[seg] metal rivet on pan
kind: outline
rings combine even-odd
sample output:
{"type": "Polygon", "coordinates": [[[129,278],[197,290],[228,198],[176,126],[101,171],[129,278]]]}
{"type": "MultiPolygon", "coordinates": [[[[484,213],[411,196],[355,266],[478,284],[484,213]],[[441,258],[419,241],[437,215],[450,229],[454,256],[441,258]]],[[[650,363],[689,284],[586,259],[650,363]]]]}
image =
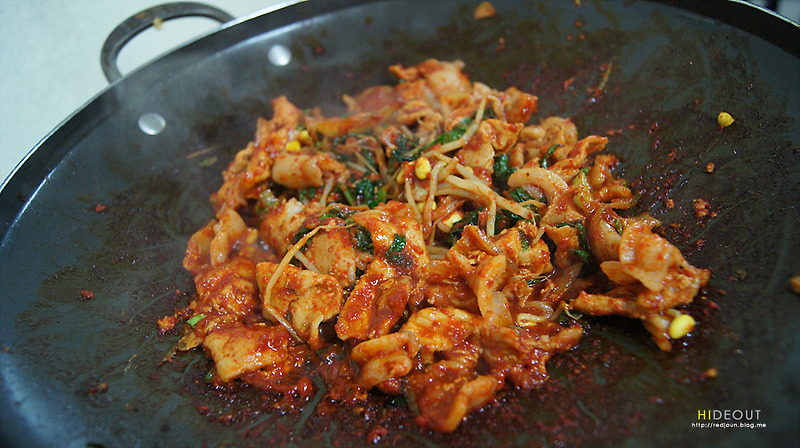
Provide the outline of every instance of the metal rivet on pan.
{"type": "Polygon", "coordinates": [[[138,125],[141,131],[149,135],[156,135],[163,131],[166,125],[165,119],[160,115],[156,113],[151,112],[142,115],[138,121],[138,125]]]}
{"type": "Polygon", "coordinates": [[[281,44],[276,44],[270,48],[268,54],[268,58],[271,63],[276,66],[283,66],[288,65],[292,58],[291,52],[289,48],[281,44]]]}

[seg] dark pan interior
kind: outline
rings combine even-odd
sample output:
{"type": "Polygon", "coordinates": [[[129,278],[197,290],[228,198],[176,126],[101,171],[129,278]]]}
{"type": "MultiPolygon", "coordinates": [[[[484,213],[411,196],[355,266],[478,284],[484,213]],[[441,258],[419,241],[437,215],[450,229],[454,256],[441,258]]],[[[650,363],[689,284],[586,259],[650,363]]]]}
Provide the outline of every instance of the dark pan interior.
{"type": "MultiPolygon", "coordinates": [[[[179,446],[361,446],[378,425],[389,429],[382,443],[404,446],[728,446],[789,446],[797,440],[800,417],[800,298],[789,290],[789,277],[800,272],[799,194],[800,186],[800,61],[796,52],[728,24],[657,1],[496,1],[497,16],[476,22],[471,15],[476,1],[426,1],[392,2],[311,2],[233,24],[122,79],[68,120],[38,147],[0,193],[0,212],[4,224],[0,260],[0,405],[2,446],[122,447],[179,446]],[[247,400],[209,390],[202,380],[210,365],[198,350],[163,363],[178,334],[158,335],[155,320],[188,302],[194,287],[180,264],[188,237],[213,215],[206,198],[221,182],[220,171],[253,136],[256,116],[270,116],[269,99],[284,94],[301,107],[321,105],[328,114],[343,111],[339,96],[393,80],[385,67],[394,63],[414,64],[428,57],[463,60],[472,79],[501,89],[513,85],[540,96],[537,120],[552,114],[573,117],[581,135],[609,135],[608,151],[621,157],[624,175],[642,195],[638,213],[647,211],[663,221],[660,231],[679,246],[693,264],[714,271],[709,285],[690,309],[700,322],[697,332],[669,353],[660,352],[641,328],[619,319],[585,319],[586,334],[580,347],[550,363],[551,378],[543,387],[524,394],[509,393],[447,435],[424,432],[402,410],[377,408],[368,421],[344,408],[326,419],[313,412],[319,398],[274,412],[248,411],[247,400]],[[697,429],[699,410],[757,410],[762,428],[697,429]],[[166,118],[165,131],[147,136],[136,127],[139,116],[154,111],[166,118]],[[286,45],[294,56],[287,66],[272,66],[267,56],[274,44],[286,45]],[[693,214],[693,199],[706,199],[713,216],[697,219],[693,214]],[[715,116],[724,109],[737,119],[730,128],[720,129],[715,116]],[[703,375],[711,367],[720,373],[715,380],[703,375]]],[[[800,42],[798,27],[751,8],[741,9],[752,18],[785,30],[783,38],[800,42]]],[[[727,1],[707,2],[725,11],[727,1]]]]}

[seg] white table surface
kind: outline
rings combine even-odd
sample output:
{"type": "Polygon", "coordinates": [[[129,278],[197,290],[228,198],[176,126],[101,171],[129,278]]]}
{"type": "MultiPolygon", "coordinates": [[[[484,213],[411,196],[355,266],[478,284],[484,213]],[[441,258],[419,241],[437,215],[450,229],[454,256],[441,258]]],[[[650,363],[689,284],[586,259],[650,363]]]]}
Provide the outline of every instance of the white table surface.
{"type": "MultiPolygon", "coordinates": [[[[65,119],[106,88],[107,84],[99,64],[100,50],[107,35],[125,19],[149,7],[170,1],[146,0],[0,0],[0,183],[4,180],[35,146],[65,119]]],[[[198,36],[214,30],[219,25],[212,20],[203,18],[187,18],[165,22],[160,30],[151,29],[138,36],[120,54],[119,65],[123,74],[157,56],[198,36]]],[[[217,7],[236,17],[242,17],[279,4],[282,0],[198,0],[217,7]]],[[[800,20],[800,0],[780,0],[778,12],[796,21],[800,20]]],[[[754,0],[755,4],[766,4],[766,0],[754,0]]]]}
{"type": "MultiPolygon", "coordinates": [[[[100,52],[105,39],[117,25],[136,13],[169,0],[0,0],[0,182],[6,179],[33,148],[64,120],[109,86],[100,67],[100,52]]],[[[160,29],[151,28],[138,36],[121,51],[118,64],[123,75],[142,64],[199,36],[215,30],[220,24],[208,18],[182,18],[164,22],[160,29]]],[[[203,3],[219,8],[238,18],[278,5],[283,0],[198,0],[203,3]]]]}

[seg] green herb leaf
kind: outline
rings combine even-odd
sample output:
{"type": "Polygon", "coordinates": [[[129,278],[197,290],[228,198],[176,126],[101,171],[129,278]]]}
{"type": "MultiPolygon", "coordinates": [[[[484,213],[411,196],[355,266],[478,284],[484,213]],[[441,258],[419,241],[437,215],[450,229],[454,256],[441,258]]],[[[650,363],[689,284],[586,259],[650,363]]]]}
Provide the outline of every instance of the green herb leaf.
{"type": "Polygon", "coordinates": [[[452,129],[439,134],[435,139],[425,146],[418,146],[418,140],[412,140],[404,134],[400,135],[397,140],[397,148],[392,153],[392,159],[399,163],[416,160],[424,151],[437,144],[446,144],[461,138],[466,132],[472,120],[471,118],[465,118],[457,125],[452,129]]]}
{"type": "Polygon", "coordinates": [[[352,199],[351,205],[365,204],[372,208],[374,208],[381,203],[386,201],[387,194],[382,182],[380,179],[374,181],[367,178],[363,178],[355,184],[345,196],[349,203],[352,199]]]}
{"type": "MultiPolygon", "coordinates": [[[[522,203],[533,200],[538,200],[541,202],[545,202],[544,198],[537,199],[531,195],[528,191],[521,187],[516,187],[510,194],[511,198],[518,203],[522,203]]],[[[533,221],[538,222],[541,218],[538,207],[534,204],[530,204],[523,206],[533,211],[533,221]]],[[[524,218],[510,212],[507,213],[517,220],[523,220],[524,218]]],[[[505,208],[503,211],[506,212],[505,208]]]]}
{"type": "MultiPolygon", "coordinates": [[[[297,244],[306,234],[310,233],[314,229],[303,226],[293,235],[292,240],[291,240],[293,244],[297,244]]],[[[305,249],[305,246],[310,242],[310,238],[305,244],[302,249],[305,249]]]]}
{"type": "Polygon", "coordinates": [[[424,148],[426,149],[436,144],[444,144],[449,143],[458,139],[462,137],[466,132],[472,120],[471,118],[465,118],[457,125],[451,130],[445,132],[441,134],[429,144],[424,148]]]}
{"type": "Polygon", "coordinates": [[[511,198],[515,200],[515,202],[520,203],[530,201],[535,199],[528,191],[521,187],[516,187],[510,194],[511,198]]]}
{"type": "Polygon", "coordinates": [[[392,150],[391,158],[399,164],[400,164],[406,161],[412,161],[419,157],[423,149],[422,147],[418,147],[418,139],[413,139],[402,133],[397,139],[396,143],[397,147],[393,152],[392,150]]]}
{"type": "Polygon", "coordinates": [[[524,252],[530,249],[530,242],[527,237],[524,233],[518,230],[518,233],[520,237],[520,241],[521,248],[524,252]]]}
{"type": "Polygon", "coordinates": [[[372,254],[374,253],[374,248],[371,236],[367,229],[362,226],[358,225],[351,229],[351,234],[354,238],[356,242],[356,247],[360,250],[372,254]]]}
{"type": "Polygon", "coordinates": [[[509,158],[507,154],[502,154],[495,159],[493,166],[493,179],[499,189],[505,189],[507,186],[508,177],[517,169],[509,166],[509,158]]]}
{"type": "Polygon", "coordinates": [[[308,203],[316,196],[317,190],[315,187],[307,187],[309,188],[302,189],[298,191],[297,196],[298,200],[304,203],[308,203]]]}
{"type": "Polygon", "coordinates": [[[548,158],[552,156],[556,149],[562,145],[557,144],[550,147],[540,161],[540,167],[544,168],[548,168],[549,166],[548,158]]]}
{"type": "Polygon", "coordinates": [[[592,261],[592,257],[591,253],[586,251],[582,249],[573,249],[572,248],[571,253],[579,258],[587,265],[588,265],[593,262],[592,261]]]}
{"type": "Polygon", "coordinates": [[[393,241],[391,245],[387,251],[387,254],[395,254],[403,250],[406,245],[406,238],[404,235],[396,234],[395,233],[393,241]]]}
{"type": "Polygon", "coordinates": [[[582,221],[576,220],[577,221],[566,222],[557,224],[555,227],[561,228],[559,227],[569,226],[574,228],[577,230],[577,234],[579,241],[579,248],[572,249],[570,253],[582,260],[589,272],[593,272],[597,270],[598,265],[594,256],[591,251],[591,247],[589,243],[585,227],[582,221]]]}
{"type": "Polygon", "coordinates": [[[394,238],[392,243],[386,252],[386,259],[390,262],[396,264],[404,264],[405,260],[402,254],[402,252],[406,245],[406,238],[404,235],[396,234],[395,233],[394,238]]]}
{"type": "Polygon", "coordinates": [[[318,220],[321,222],[329,218],[333,217],[337,217],[345,221],[356,212],[349,210],[343,210],[334,205],[326,212],[319,216],[318,220]]]}

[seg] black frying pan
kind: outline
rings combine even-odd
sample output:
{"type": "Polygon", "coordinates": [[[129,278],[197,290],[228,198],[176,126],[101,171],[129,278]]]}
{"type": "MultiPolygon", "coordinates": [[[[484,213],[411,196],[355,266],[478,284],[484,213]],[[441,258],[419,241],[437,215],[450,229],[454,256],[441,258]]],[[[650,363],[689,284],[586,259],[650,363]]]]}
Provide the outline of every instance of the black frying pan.
{"type": "Polygon", "coordinates": [[[413,446],[792,446],[800,433],[800,298],[789,290],[789,278],[800,271],[800,214],[797,207],[800,183],[800,31],[797,25],[739,1],[494,1],[498,16],[478,22],[471,17],[477,1],[427,1],[305,2],[241,22],[228,22],[223,28],[119,80],[52,133],[5,184],[0,194],[2,245],[0,249],[0,435],[4,446],[126,447],[131,446],[360,446],[378,426],[388,429],[380,443],[413,446]],[[393,63],[413,64],[429,57],[464,60],[471,78],[499,88],[515,85],[540,96],[539,118],[553,114],[573,117],[581,134],[609,134],[608,150],[622,158],[624,174],[643,195],[638,212],[648,211],[664,222],[661,232],[678,244],[693,264],[714,270],[708,287],[689,310],[701,320],[697,332],[671,353],[660,352],[640,327],[620,319],[588,319],[582,346],[550,363],[551,378],[543,387],[525,394],[509,393],[447,435],[423,432],[401,407],[375,407],[368,420],[342,407],[323,419],[316,411],[322,396],[271,413],[259,398],[209,390],[202,378],[211,366],[198,351],[176,357],[174,363],[161,363],[179,335],[158,335],[154,320],[189,301],[193,283],[179,265],[189,235],[212,216],[206,197],[221,183],[220,170],[252,137],[257,115],[270,116],[269,99],[283,93],[303,108],[321,105],[328,114],[341,112],[340,95],[392,80],[385,67],[393,63]],[[693,423],[764,423],[765,428],[694,429],[693,423]],[[758,419],[704,418],[725,410],[758,413],[758,419]],[[278,44],[292,56],[286,65],[271,63],[270,52],[278,44]],[[693,199],[706,199],[712,216],[694,218],[693,199]],[[737,119],[731,127],[720,130],[715,117],[723,109],[737,119]],[[147,113],[158,113],[165,125],[159,133],[159,120],[137,124],[147,113]],[[718,370],[717,379],[708,379],[709,367],[718,370]]]}

